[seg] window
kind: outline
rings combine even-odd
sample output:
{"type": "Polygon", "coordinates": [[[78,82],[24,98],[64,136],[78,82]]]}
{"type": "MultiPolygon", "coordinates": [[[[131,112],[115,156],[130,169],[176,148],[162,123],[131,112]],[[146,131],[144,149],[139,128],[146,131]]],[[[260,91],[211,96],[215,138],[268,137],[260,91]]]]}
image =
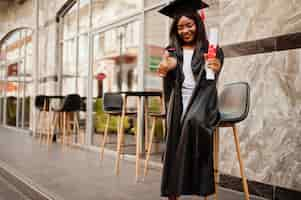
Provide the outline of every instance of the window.
{"type": "Polygon", "coordinates": [[[22,128],[29,128],[30,118],[30,103],[32,94],[32,90],[27,89],[32,83],[32,43],[31,45],[32,37],[32,31],[29,29],[20,29],[13,32],[6,36],[7,38],[1,47],[0,60],[0,116],[0,124],[5,124],[10,126],[14,126],[22,128]]]}

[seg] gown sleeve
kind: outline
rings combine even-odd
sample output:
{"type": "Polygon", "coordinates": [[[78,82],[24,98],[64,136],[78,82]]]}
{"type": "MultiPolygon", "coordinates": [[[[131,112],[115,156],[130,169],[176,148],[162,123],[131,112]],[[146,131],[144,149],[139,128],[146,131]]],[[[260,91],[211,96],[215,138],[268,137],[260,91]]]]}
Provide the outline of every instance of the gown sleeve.
{"type": "Polygon", "coordinates": [[[163,83],[163,88],[165,104],[166,106],[165,105],[166,109],[168,106],[167,106],[169,102],[171,94],[175,84],[176,76],[176,70],[174,69],[170,71],[169,71],[165,77],[164,76],[163,83]]]}
{"type": "Polygon", "coordinates": [[[221,64],[221,68],[217,75],[218,77],[219,75],[222,70],[222,69],[224,62],[224,54],[222,48],[218,47],[217,52],[217,58],[220,60],[221,64]]]}
{"type": "MultiPolygon", "coordinates": [[[[176,78],[176,72],[177,66],[176,68],[168,72],[166,76],[163,79],[163,89],[164,95],[165,107],[167,110],[169,103],[169,102],[171,95],[173,89],[174,89],[176,78]]],[[[174,53],[175,54],[170,54],[170,56],[175,57],[173,58],[177,59],[177,55],[174,53]]],[[[168,45],[169,46],[165,47],[166,50],[172,46],[168,45]]]]}

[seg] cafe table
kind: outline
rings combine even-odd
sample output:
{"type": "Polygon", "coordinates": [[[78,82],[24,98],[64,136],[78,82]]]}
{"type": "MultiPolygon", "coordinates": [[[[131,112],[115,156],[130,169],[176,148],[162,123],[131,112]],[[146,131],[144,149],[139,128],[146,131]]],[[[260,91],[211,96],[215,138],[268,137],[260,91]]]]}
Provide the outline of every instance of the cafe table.
{"type": "Polygon", "coordinates": [[[140,154],[146,153],[145,152],[145,141],[147,141],[148,133],[148,122],[147,118],[148,114],[148,98],[151,97],[158,97],[162,98],[162,92],[160,91],[122,91],[120,92],[116,92],[116,94],[121,94],[122,96],[123,102],[121,119],[120,128],[119,126],[120,133],[117,140],[117,157],[115,169],[117,175],[119,175],[121,147],[121,142],[123,141],[124,133],[124,127],[122,126],[124,123],[127,105],[128,97],[136,97],[137,99],[137,122],[136,145],[136,182],[138,181],[139,173],[139,168],[140,154]],[[144,102],[143,105],[144,109],[141,109],[141,106],[142,98],[144,98],[144,102]],[[145,127],[143,132],[142,126],[143,127],[145,127]],[[142,123],[140,123],[140,120],[142,120],[142,123]]]}

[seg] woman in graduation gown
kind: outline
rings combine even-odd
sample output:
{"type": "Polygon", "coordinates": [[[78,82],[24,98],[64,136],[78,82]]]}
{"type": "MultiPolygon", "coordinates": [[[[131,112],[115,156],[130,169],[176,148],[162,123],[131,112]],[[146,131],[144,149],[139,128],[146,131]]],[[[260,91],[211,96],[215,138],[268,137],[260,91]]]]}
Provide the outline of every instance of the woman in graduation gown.
{"type": "Polygon", "coordinates": [[[162,61],[159,66],[158,73],[161,77],[164,77],[164,91],[167,104],[167,134],[166,147],[161,184],[161,196],[170,198],[168,200],[175,200],[182,195],[189,195],[208,196],[215,192],[214,180],[213,157],[213,132],[220,119],[217,102],[217,92],[216,85],[223,61],[223,51],[218,47],[216,57],[217,58],[207,59],[208,46],[208,42],[203,22],[197,11],[198,10],[209,6],[200,0],[176,0],[158,12],[173,18],[170,34],[169,50],[164,53],[162,61]],[[206,62],[208,67],[214,71],[215,75],[215,80],[207,80],[205,66],[206,62]]]}

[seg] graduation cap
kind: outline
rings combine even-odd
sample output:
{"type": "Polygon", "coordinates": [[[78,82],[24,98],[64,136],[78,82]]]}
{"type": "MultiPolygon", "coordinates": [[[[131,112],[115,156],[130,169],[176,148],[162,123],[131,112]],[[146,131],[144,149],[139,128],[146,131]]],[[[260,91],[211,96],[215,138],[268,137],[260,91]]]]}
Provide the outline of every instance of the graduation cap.
{"type": "Polygon", "coordinates": [[[175,0],[171,2],[166,6],[159,10],[160,13],[169,17],[174,18],[175,18],[184,14],[190,13],[192,12],[196,12],[201,9],[209,7],[210,6],[201,0],[175,0]]]}

